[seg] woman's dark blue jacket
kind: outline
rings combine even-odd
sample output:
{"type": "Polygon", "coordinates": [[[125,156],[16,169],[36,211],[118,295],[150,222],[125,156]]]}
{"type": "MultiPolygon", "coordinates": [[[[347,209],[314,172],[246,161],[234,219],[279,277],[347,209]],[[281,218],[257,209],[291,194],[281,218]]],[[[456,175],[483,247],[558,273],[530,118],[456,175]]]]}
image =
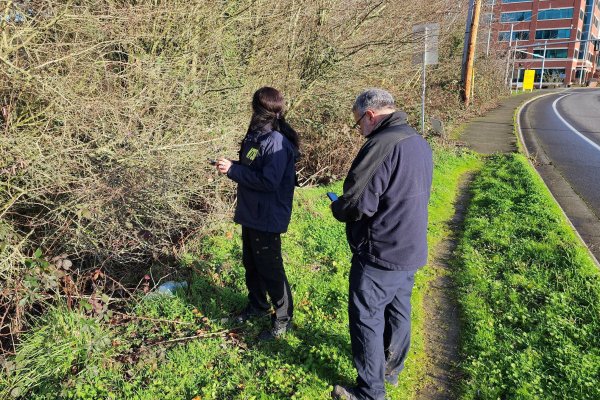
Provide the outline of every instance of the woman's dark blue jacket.
{"type": "Polygon", "coordinates": [[[227,174],[229,178],[238,183],[237,194],[237,206],[235,212],[234,221],[242,226],[266,232],[279,233],[286,232],[290,221],[295,183],[295,163],[299,153],[295,146],[283,135],[277,131],[265,132],[249,132],[244,139],[241,146],[239,163],[233,163],[227,174]]]}

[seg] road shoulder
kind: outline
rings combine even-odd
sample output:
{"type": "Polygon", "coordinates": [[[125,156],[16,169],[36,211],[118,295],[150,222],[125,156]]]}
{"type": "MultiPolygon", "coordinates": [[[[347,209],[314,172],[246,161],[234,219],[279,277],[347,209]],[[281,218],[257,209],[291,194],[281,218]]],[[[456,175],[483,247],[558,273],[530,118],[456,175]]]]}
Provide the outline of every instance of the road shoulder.
{"type": "Polygon", "coordinates": [[[586,245],[595,261],[599,267],[600,251],[600,220],[569,184],[554,166],[529,129],[522,129],[523,126],[528,127],[528,122],[525,117],[527,106],[544,95],[529,99],[515,110],[515,116],[517,137],[521,145],[522,150],[531,165],[541,177],[577,234],[586,245]]]}

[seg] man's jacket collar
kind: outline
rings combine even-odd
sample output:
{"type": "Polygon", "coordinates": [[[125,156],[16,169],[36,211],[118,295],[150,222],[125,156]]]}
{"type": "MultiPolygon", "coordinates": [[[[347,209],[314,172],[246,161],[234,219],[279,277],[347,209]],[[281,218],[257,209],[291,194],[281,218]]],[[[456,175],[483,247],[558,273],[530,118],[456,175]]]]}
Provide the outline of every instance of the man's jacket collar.
{"type": "Polygon", "coordinates": [[[371,133],[366,137],[369,138],[378,133],[386,128],[393,126],[397,126],[402,125],[407,123],[407,115],[405,112],[398,110],[386,116],[376,125],[371,133]]]}

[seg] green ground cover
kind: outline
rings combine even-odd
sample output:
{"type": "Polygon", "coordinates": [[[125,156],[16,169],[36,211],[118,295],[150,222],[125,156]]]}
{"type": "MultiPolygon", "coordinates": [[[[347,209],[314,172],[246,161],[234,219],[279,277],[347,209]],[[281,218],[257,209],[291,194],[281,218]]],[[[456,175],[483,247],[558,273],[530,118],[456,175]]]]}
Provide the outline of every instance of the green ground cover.
{"type": "Polygon", "coordinates": [[[576,237],[540,178],[521,155],[491,157],[472,186],[472,200],[467,212],[464,229],[459,245],[455,277],[459,287],[458,297],[462,306],[464,319],[462,351],[464,355],[463,369],[466,375],[462,387],[462,399],[600,399],[600,274],[585,248],[576,237]]]}
{"type": "MultiPolygon", "coordinates": [[[[350,254],[344,237],[344,226],[331,217],[325,193],[330,190],[341,192],[341,182],[332,186],[297,190],[291,229],[283,238],[283,251],[295,302],[295,329],[282,340],[271,343],[258,343],[254,337],[267,325],[266,320],[237,326],[228,318],[244,306],[245,294],[239,228],[228,222],[216,227],[214,234],[190,246],[181,261],[182,268],[190,272],[190,287],[174,296],[146,296],[128,311],[140,318],[119,320],[113,315],[111,325],[58,306],[40,318],[35,328],[25,336],[16,356],[9,361],[9,373],[0,379],[0,397],[21,396],[31,399],[75,398],[82,399],[190,399],[198,397],[204,399],[327,399],[334,383],[352,384],[355,376],[350,354],[350,343],[347,325],[347,294],[350,254]],[[178,342],[163,342],[195,335],[206,337],[178,342]],[[210,337],[211,332],[224,333],[210,337]]],[[[458,150],[436,149],[433,193],[430,206],[430,250],[448,234],[447,223],[454,213],[453,205],[460,177],[466,172],[479,168],[481,161],[469,153],[458,150]]],[[[410,399],[424,379],[427,365],[423,336],[423,297],[428,283],[437,272],[428,267],[419,272],[413,297],[413,346],[398,388],[389,388],[390,397],[397,399],[410,399]]]]}

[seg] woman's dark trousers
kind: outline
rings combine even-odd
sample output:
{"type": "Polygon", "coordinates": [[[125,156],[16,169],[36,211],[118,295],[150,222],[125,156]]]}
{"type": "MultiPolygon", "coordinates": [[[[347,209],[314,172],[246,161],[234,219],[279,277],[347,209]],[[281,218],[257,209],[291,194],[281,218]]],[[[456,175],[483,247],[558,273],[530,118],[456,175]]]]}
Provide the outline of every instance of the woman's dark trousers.
{"type": "Polygon", "coordinates": [[[293,302],[289,284],[285,272],[281,252],[281,244],[280,233],[263,232],[242,226],[243,254],[242,262],[245,268],[246,285],[249,293],[249,305],[257,311],[267,311],[270,307],[267,298],[267,293],[275,310],[275,317],[278,322],[288,323],[291,319],[293,312],[293,302]]]}

